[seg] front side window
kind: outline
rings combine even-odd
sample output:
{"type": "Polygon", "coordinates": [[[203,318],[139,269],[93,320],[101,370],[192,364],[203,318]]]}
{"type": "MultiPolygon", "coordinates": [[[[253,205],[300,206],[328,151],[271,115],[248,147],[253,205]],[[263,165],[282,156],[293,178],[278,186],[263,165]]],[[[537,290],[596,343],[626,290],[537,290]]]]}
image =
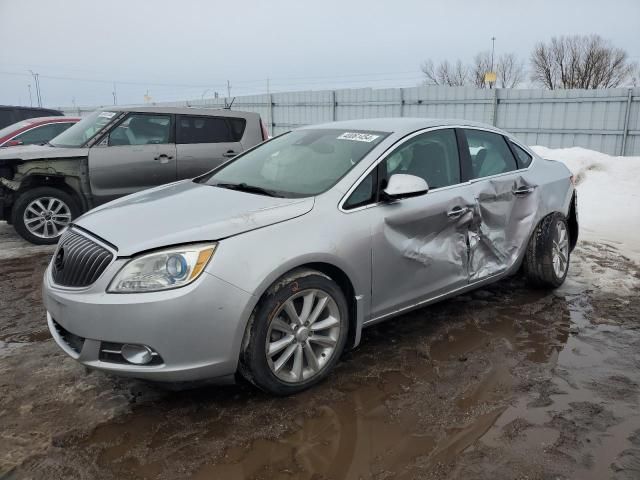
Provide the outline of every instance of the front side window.
{"type": "Polygon", "coordinates": [[[234,142],[240,140],[244,131],[244,120],[240,119],[233,120],[240,120],[240,124],[237,122],[230,122],[225,118],[197,116],[179,115],[177,121],[176,143],[181,144],[216,143],[234,142]]]}
{"type": "Polygon", "coordinates": [[[110,132],[108,143],[110,146],[131,145],[164,144],[169,143],[171,128],[171,119],[170,115],[139,114],[130,114],[127,118],[110,132]]]}
{"type": "Polygon", "coordinates": [[[454,129],[442,129],[425,133],[412,138],[399,147],[385,160],[386,181],[394,174],[408,174],[418,176],[426,181],[430,189],[445,187],[460,183],[460,165],[456,137],[454,129]]]}
{"type": "Polygon", "coordinates": [[[516,161],[509,148],[504,137],[499,134],[481,130],[467,129],[465,130],[472,166],[472,179],[481,178],[517,170],[517,166],[516,161]]]}
{"type": "Polygon", "coordinates": [[[71,123],[64,123],[55,123],[39,126],[15,136],[13,140],[21,141],[23,145],[27,145],[42,144],[47,142],[61,133],[72,125],[71,123]]]}
{"type": "Polygon", "coordinates": [[[81,120],[50,141],[50,144],[57,147],[82,147],[99,132],[100,132],[117,117],[117,112],[101,111],[96,111],[81,120]]]}
{"type": "Polygon", "coordinates": [[[290,132],[265,143],[238,157],[197,181],[210,185],[231,188],[229,186],[256,187],[280,196],[291,197],[303,197],[317,195],[329,189],[361,160],[389,134],[384,132],[362,131],[335,129],[304,129],[290,132]]]}
{"type": "Polygon", "coordinates": [[[344,209],[351,209],[367,205],[374,202],[376,198],[376,187],[377,169],[375,169],[365,177],[351,194],[344,204],[344,209]]]}

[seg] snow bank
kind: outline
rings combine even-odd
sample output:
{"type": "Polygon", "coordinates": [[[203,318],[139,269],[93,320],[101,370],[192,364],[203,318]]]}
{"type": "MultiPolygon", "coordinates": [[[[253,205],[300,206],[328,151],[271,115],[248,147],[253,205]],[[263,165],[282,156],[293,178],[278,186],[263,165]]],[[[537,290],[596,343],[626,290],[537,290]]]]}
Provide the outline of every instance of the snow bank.
{"type": "Polygon", "coordinates": [[[563,149],[551,149],[540,146],[533,146],[532,148],[540,157],[561,161],[573,172],[576,178],[578,194],[578,208],[581,239],[591,240],[609,243],[634,260],[640,263],[640,157],[615,157],[578,147],[563,149]]]}

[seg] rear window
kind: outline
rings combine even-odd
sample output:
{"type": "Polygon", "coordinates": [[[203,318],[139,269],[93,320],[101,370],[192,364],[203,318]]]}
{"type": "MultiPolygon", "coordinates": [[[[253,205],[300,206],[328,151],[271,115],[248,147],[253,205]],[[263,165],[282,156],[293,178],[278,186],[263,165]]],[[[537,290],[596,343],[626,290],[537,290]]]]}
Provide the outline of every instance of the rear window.
{"type": "Polygon", "coordinates": [[[218,143],[237,142],[242,138],[246,124],[245,119],[233,118],[212,117],[180,115],[177,121],[177,129],[176,136],[178,144],[218,143]]]}

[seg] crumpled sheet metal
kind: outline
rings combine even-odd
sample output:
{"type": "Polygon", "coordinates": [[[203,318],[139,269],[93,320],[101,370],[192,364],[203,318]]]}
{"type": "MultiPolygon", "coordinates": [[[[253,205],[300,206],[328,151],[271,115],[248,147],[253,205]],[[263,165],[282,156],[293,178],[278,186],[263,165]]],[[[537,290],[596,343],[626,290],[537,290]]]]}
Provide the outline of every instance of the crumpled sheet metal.
{"type": "Polygon", "coordinates": [[[394,216],[386,219],[385,236],[387,241],[402,257],[419,263],[426,268],[433,268],[433,281],[437,282],[441,273],[450,281],[455,277],[447,266],[460,269],[460,276],[471,282],[502,272],[514,264],[526,243],[536,220],[537,205],[540,201],[538,189],[523,197],[515,197],[512,192],[520,187],[531,185],[522,177],[511,177],[475,183],[463,188],[469,189],[462,195],[451,198],[443,204],[439,215],[419,219],[419,212],[410,212],[416,219],[394,216]],[[469,211],[457,219],[450,219],[445,213],[455,206],[467,206],[469,211]]]}
{"type": "Polygon", "coordinates": [[[516,198],[512,192],[521,187],[530,185],[521,177],[502,179],[476,183],[477,188],[473,219],[468,231],[469,239],[469,252],[468,271],[470,282],[504,271],[514,264],[522,250],[526,245],[534,224],[539,201],[539,190],[535,189],[528,195],[516,198]]]}

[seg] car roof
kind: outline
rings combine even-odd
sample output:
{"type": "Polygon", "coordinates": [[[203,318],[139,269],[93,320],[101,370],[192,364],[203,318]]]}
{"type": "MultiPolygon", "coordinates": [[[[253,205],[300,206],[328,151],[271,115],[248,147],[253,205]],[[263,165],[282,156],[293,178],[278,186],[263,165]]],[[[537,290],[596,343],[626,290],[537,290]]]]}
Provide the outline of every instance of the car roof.
{"type": "Polygon", "coordinates": [[[259,116],[259,114],[252,112],[246,112],[237,110],[193,107],[173,107],[151,106],[119,106],[117,107],[105,107],[100,110],[104,111],[123,112],[156,113],[181,114],[200,115],[210,115],[246,118],[250,116],[259,116]]]}
{"type": "Polygon", "coordinates": [[[80,119],[79,117],[57,116],[45,116],[43,117],[34,117],[23,120],[16,123],[29,123],[33,124],[37,123],[56,122],[62,122],[79,121],[80,119]]]}
{"type": "Polygon", "coordinates": [[[303,128],[342,129],[365,130],[402,134],[408,134],[421,129],[442,126],[463,126],[476,127],[494,131],[503,134],[507,133],[489,124],[461,119],[421,118],[397,117],[392,117],[388,118],[377,118],[340,121],[302,127],[303,128]]]}

